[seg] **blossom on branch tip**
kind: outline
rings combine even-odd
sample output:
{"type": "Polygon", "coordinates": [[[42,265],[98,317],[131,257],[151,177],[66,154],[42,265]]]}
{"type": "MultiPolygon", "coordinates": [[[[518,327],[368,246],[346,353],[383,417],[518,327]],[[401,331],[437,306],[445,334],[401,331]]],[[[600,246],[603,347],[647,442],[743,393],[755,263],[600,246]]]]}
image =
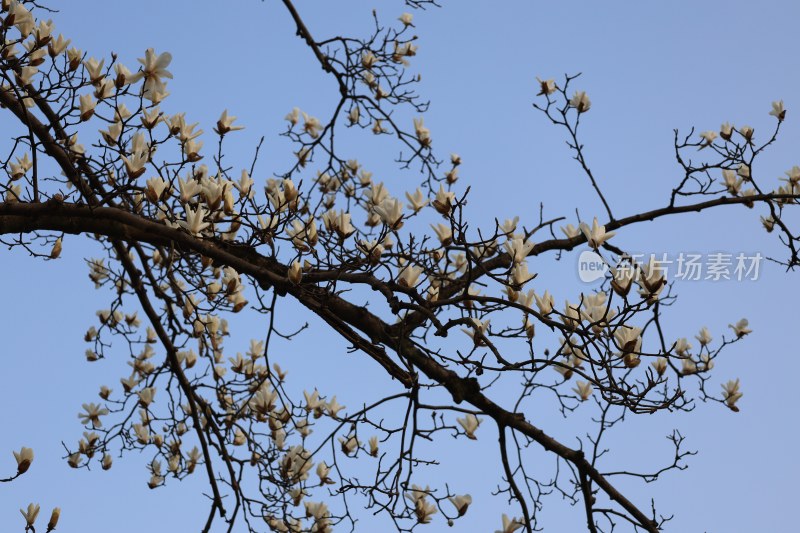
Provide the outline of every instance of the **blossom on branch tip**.
{"type": "Polygon", "coordinates": [[[772,109],[769,114],[776,117],[778,121],[782,121],[785,119],[786,111],[784,105],[783,100],[778,101],[773,101],[771,105],[772,105],[772,109]]]}
{"type": "Polygon", "coordinates": [[[47,527],[47,532],[52,531],[56,529],[58,522],[60,518],[61,511],[59,507],[57,507],[52,510],[50,518],[47,527]]]}
{"type": "Polygon", "coordinates": [[[145,57],[138,59],[142,66],[142,70],[134,74],[130,78],[130,83],[135,83],[144,77],[145,81],[142,90],[142,95],[155,104],[162,100],[166,93],[164,78],[172,79],[172,75],[167,69],[172,60],[172,56],[168,51],[161,54],[156,54],[153,48],[148,48],[145,52],[145,57]]]}
{"type": "Polygon", "coordinates": [[[408,207],[414,211],[415,213],[419,211],[428,204],[428,200],[423,194],[419,188],[417,188],[413,195],[407,192],[405,194],[409,202],[408,207]]]}
{"type": "Polygon", "coordinates": [[[432,228],[436,234],[442,246],[447,246],[452,243],[453,239],[452,228],[448,225],[439,223],[435,225],[431,224],[432,228]]]}
{"type": "Polygon", "coordinates": [[[159,176],[158,176],[147,179],[146,183],[145,196],[151,202],[155,204],[159,202],[169,191],[170,188],[168,183],[159,176]]]}
{"type": "Polygon", "coordinates": [[[403,213],[402,215],[403,205],[400,200],[390,197],[386,197],[380,204],[373,207],[373,210],[390,229],[397,230],[401,228],[403,224],[403,213]]]}
{"type": "Polygon", "coordinates": [[[63,35],[60,34],[56,39],[51,39],[48,45],[48,52],[51,58],[53,58],[64,53],[64,52],[72,41],[69,39],[65,39],[63,35]]]}
{"type": "Polygon", "coordinates": [[[87,425],[91,424],[94,429],[98,429],[102,427],[102,423],[99,417],[109,414],[109,410],[106,408],[94,403],[88,403],[86,404],[82,404],[82,408],[84,409],[85,413],[79,413],[78,417],[83,425],[87,425]]]}
{"type": "Polygon", "coordinates": [[[739,408],[735,405],[743,395],[739,390],[740,386],[740,381],[738,378],[735,380],[731,380],[722,386],[723,390],[723,397],[726,405],[735,412],[739,412],[739,408]]]}
{"type": "Polygon", "coordinates": [[[348,114],[348,119],[351,125],[353,125],[358,124],[360,117],[360,112],[359,107],[356,105],[351,108],[351,109],[348,114]]]}
{"type": "Polygon", "coordinates": [[[93,115],[95,110],[96,104],[95,100],[91,94],[87,94],[79,96],[80,116],[81,121],[86,121],[90,119],[93,115]]]}
{"type": "Polygon", "coordinates": [[[202,205],[198,205],[195,209],[186,204],[185,207],[185,221],[181,220],[177,221],[179,225],[193,235],[198,236],[202,233],[201,232],[210,226],[210,223],[203,221],[207,214],[207,209],[202,205]]]}
{"type": "Polygon", "coordinates": [[[481,421],[478,417],[471,413],[469,413],[463,418],[457,418],[457,422],[463,429],[467,437],[472,440],[478,440],[474,433],[480,425],[481,421]]]}
{"type": "Polygon", "coordinates": [[[707,327],[703,327],[700,331],[698,335],[694,337],[700,342],[701,346],[705,346],[709,344],[713,339],[707,327]]]}
{"type": "Polygon", "coordinates": [[[20,452],[12,452],[16,460],[17,464],[17,473],[21,475],[27,471],[31,465],[34,459],[34,453],[32,449],[26,447],[22,447],[20,452]]]}
{"type": "Polygon", "coordinates": [[[472,502],[472,497],[468,494],[463,495],[457,495],[449,498],[449,501],[453,504],[457,511],[459,516],[463,516],[467,511],[469,506],[472,502]]]}
{"type": "Polygon", "coordinates": [[[484,337],[487,335],[490,322],[490,320],[482,321],[475,318],[467,318],[472,324],[472,328],[462,328],[463,332],[473,339],[476,346],[485,345],[484,337]]]}
{"type": "Polygon", "coordinates": [[[227,109],[222,112],[222,113],[216,124],[214,131],[220,135],[224,135],[229,132],[234,131],[243,130],[245,126],[234,126],[233,123],[237,117],[228,115],[227,109]]]}
{"type": "Polygon", "coordinates": [[[557,88],[554,79],[541,80],[541,79],[537,77],[537,80],[540,86],[540,89],[536,96],[549,95],[555,92],[557,88]]]}
{"type": "Polygon", "coordinates": [[[616,232],[605,232],[605,225],[599,225],[597,217],[595,217],[591,228],[584,222],[580,223],[580,228],[587,240],[588,245],[596,250],[606,241],[612,237],[616,232]]]}
{"type": "Polygon", "coordinates": [[[518,264],[525,260],[525,259],[536,244],[531,241],[529,241],[520,236],[514,236],[504,243],[504,248],[510,257],[513,264],[518,264]]]}
{"type": "Polygon", "coordinates": [[[441,184],[440,187],[432,204],[437,211],[444,216],[448,216],[450,213],[455,203],[455,193],[453,192],[445,191],[441,184]]]}
{"type": "Polygon", "coordinates": [[[17,76],[19,83],[24,86],[28,85],[32,82],[32,78],[39,72],[38,68],[34,66],[26,66],[21,68],[19,73],[17,76]]]}
{"type": "Polygon", "coordinates": [[[581,230],[570,223],[560,228],[562,232],[567,237],[565,238],[571,239],[581,235],[581,230]]]}
{"type": "Polygon", "coordinates": [[[495,533],[513,533],[524,526],[524,522],[517,518],[509,518],[506,514],[502,514],[502,524],[503,522],[502,530],[495,530],[495,533]]]}
{"type": "Polygon", "coordinates": [[[285,120],[289,121],[292,126],[298,125],[297,124],[299,120],[300,112],[299,108],[295,107],[294,107],[290,113],[289,113],[285,116],[285,120]]]}
{"type": "Polygon", "coordinates": [[[686,338],[679,338],[674,345],[674,349],[677,355],[681,357],[687,357],[690,350],[692,346],[687,340],[686,338]]]}
{"type": "Polygon", "coordinates": [[[302,276],[301,263],[297,260],[293,261],[288,270],[287,276],[290,281],[291,282],[296,285],[300,283],[302,276]]]}
{"type": "Polygon", "coordinates": [[[580,381],[576,381],[576,387],[572,389],[576,394],[580,397],[581,401],[586,401],[591,397],[593,390],[591,383],[578,380],[580,381]]]}
{"type": "Polygon", "coordinates": [[[554,307],[554,299],[552,295],[546,290],[540,298],[534,291],[533,296],[536,304],[539,310],[542,315],[548,315],[553,311],[554,307]]]}
{"type": "Polygon", "coordinates": [[[651,363],[651,365],[658,375],[661,376],[664,374],[668,366],[668,360],[664,357],[660,357],[651,363]]]}
{"type": "Polygon", "coordinates": [[[348,456],[352,456],[358,449],[361,443],[358,440],[354,435],[350,435],[346,437],[339,437],[339,441],[341,446],[341,449],[344,454],[348,456]]]}
{"type": "Polygon", "coordinates": [[[430,131],[428,128],[424,126],[424,117],[414,118],[413,121],[416,136],[421,145],[425,146],[429,146],[431,142],[430,131]]]}
{"type": "Polygon", "coordinates": [[[577,113],[583,113],[589,110],[591,106],[591,102],[586,92],[582,91],[576,91],[573,96],[569,101],[569,105],[574,108],[579,112],[577,113]]]}
{"type": "Polygon", "coordinates": [[[734,126],[727,122],[726,122],[721,125],[720,130],[720,137],[726,141],[730,141],[734,130],[734,126]]]}
{"type": "Polygon", "coordinates": [[[147,387],[136,393],[138,394],[139,402],[141,406],[146,408],[153,402],[156,391],[155,387],[147,387]]]}
{"type": "Polygon", "coordinates": [[[104,77],[104,59],[98,62],[94,57],[90,57],[88,60],[84,61],[84,65],[89,75],[90,80],[92,84],[96,84],[100,82],[104,77]]]}
{"type": "Polygon", "coordinates": [[[25,175],[32,167],[33,164],[29,157],[26,151],[21,158],[17,157],[16,163],[10,163],[10,168],[11,180],[14,181],[19,179],[25,175]]]}
{"type": "Polygon", "coordinates": [[[26,529],[33,527],[40,511],[40,505],[32,503],[28,505],[27,510],[20,509],[20,513],[22,514],[26,521],[27,527],[26,529]]]}
{"type": "Polygon", "coordinates": [[[375,436],[371,436],[368,442],[369,446],[369,455],[373,457],[377,457],[379,452],[378,438],[375,436]]]}
{"type": "Polygon", "coordinates": [[[499,227],[499,232],[507,236],[513,236],[514,231],[516,231],[519,220],[520,217],[516,216],[512,219],[506,219],[499,227]]]}
{"type": "Polygon", "coordinates": [[[717,137],[717,132],[708,130],[710,131],[705,131],[700,134],[701,138],[703,139],[699,148],[699,150],[712,145],[714,141],[717,137]]]}
{"type": "Polygon", "coordinates": [[[322,125],[319,120],[315,117],[310,116],[304,112],[302,112],[304,123],[303,129],[313,140],[319,137],[320,130],[322,129],[322,125]]]}
{"type": "Polygon", "coordinates": [[[423,270],[421,267],[416,267],[412,265],[407,265],[401,272],[397,280],[398,284],[405,287],[412,288],[416,286],[418,282],[420,276],[423,270]]]}
{"type": "Polygon", "coordinates": [[[743,318],[734,324],[729,324],[729,327],[733,330],[737,337],[737,338],[741,338],[746,335],[752,332],[752,330],[748,328],[749,323],[747,319],[743,318]]]}

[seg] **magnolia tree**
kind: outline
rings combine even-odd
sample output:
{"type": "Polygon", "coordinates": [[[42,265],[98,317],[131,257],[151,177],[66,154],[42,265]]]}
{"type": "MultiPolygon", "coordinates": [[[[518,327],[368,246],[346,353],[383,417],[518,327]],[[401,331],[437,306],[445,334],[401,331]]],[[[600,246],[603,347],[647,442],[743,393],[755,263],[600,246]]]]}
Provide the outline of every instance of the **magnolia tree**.
{"type": "MultiPolygon", "coordinates": [[[[113,469],[113,462],[135,450],[147,457],[146,481],[153,490],[194,475],[205,478],[209,500],[207,517],[197,522],[200,529],[285,532],[353,530],[361,508],[384,516],[400,531],[459,523],[470,514],[471,496],[435,477],[437,458],[419,443],[452,444],[452,438],[496,440],[495,497],[512,503],[517,512],[495,519],[500,533],[537,530],[545,494],[555,493],[575,504],[589,531],[660,531],[670,519],[642,492],[624,493],[619,479],[651,482],[667,471],[683,468],[687,451],[680,433],[670,435],[674,450],[647,471],[606,470],[605,433],[634,415],[687,410],[700,398],[737,412],[740,380],[714,375],[713,364],[724,348],[750,334],[747,319],[732,323],[730,333],[702,330],[693,338],[668,338],[661,329],[675,295],[658,261],[640,261],[620,243],[625,229],[647,221],[734,204],[757,211],[765,230],[784,244],[786,268],[798,265],[798,237],[784,215],[799,196],[800,168],[794,166],[778,184],[752,174],[753,162],[775,140],[786,114],[782,102],[772,103],[773,130],[755,137],[751,127],[723,124],[719,131],[675,133],[674,151],[681,174],[661,208],[629,215],[627,206],[611,206],[587,161],[579,131],[593,104],[574,76],[541,80],[531,95],[536,108],[566,140],[603,210],[584,222],[568,216],[512,218],[498,211],[495,224],[479,228],[469,224],[468,190],[459,179],[459,155],[440,156],[423,118],[427,105],[414,90],[419,78],[406,72],[417,51],[413,13],[375,20],[363,37],[313,35],[290,0],[282,0],[309,55],[331,79],[337,103],[322,117],[287,109],[285,137],[296,147],[290,168],[257,170],[258,148],[250,161],[224,160],[225,141],[243,127],[225,110],[207,133],[169,99],[170,53],[146,49],[136,65],[77,48],[75,39],[59,34],[52,12],[32,1],[2,0],[0,64],[4,132],[0,192],[0,239],[10,250],[54,262],[73,238],[96,240],[105,255],[88,259],[89,277],[109,298],[85,331],[87,361],[125,355],[130,370],[89,393],[79,417],[84,436],[69,446],[64,458],[71,467],[113,469]],[[335,331],[358,355],[346,364],[371,365],[388,375],[384,398],[359,405],[339,405],[335,382],[318,389],[298,372],[288,377],[276,361],[274,346],[303,333],[305,322],[335,331]],[[591,251],[611,265],[597,289],[556,301],[536,265],[571,251],[591,251]],[[417,183],[385,184],[334,141],[344,135],[379,136],[399,149],[394,164],[419,177],[417,183]],[[553,398],[565,418],[580,409],[593,409],[595,428],[576,427],[569,445],[538,426],[534,397],[541,390],[553,398]],[[234,341],[228,323],[236,312],[262,315],[265,333],[244,346],[234,341]],[[293,334],[275,328],[276,302],[293,299],[306,311],[293,334]],[[531,454],[543,452],[553,462],[555,475],[544,477],[532,471],[531,454]]],[[[58,526],[59,508],[45,526],[36,503],[22,511],[25,531],[52,531],[58,526]]],[[[35,457],[31,448],[14,451],[18,470],[0,475],[8,483],[25,474],[35,457]]],[[[434,3],[406,0],[409,12],[434,3]]]]}

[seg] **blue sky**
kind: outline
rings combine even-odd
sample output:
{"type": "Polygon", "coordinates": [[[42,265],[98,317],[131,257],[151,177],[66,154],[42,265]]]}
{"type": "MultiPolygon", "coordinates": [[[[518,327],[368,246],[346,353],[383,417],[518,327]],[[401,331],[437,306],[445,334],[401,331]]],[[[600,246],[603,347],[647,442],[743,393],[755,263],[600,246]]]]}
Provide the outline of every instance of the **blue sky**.
{"type": "MultiPolygon", "coordinates": [[[[575,87],[588,91],[593,103],[583,126],[588,158],[618,214],[629,214],[663,205],[680,174],[672,153],[672,129],[716,129],[723,121],[754,126],[757,136],[773,126],[769,102],[783,98],[789,113],[780,140],[753,172],[774,180],[798,161],[800,134],[796,27],[800,6],[793,2],[484,2],[443,0],[444,7],[414,14],[420,49],[411,66],[422,74],[421,93],[433,103],[425,119],[440,155],[457,152],[464,158],[459,185],[473,187],[467,213],[477,225],[517,215],[529,223],[537,220],[540,201],[550,216],[601,215],[601,209],[566,148],[563,135],[530,107],[537,91],[535,78],[583,72],[575,87]]],[[[44,263],[0,250],[0,274],[6,282],[2,295],[3,379],[0,400],[6,407],[0,441],[0,476],[15,467],[11,451],[33,446],[37,455],[31,471],[13,484],[0,485],[0,531],[22,531],[18,509],[31,501],[42,503],[42,517],[55,505],[63,507],[62,531],[198,530],[205,515],[202,478],[152,491],[146,488],[145,457],[129,455],[108,472],[72,471],[62,459],[61,441],[73,443],[82,435],[77,416],[81,403],[94,400],[100,384],[116,382],[123,360],[86,364],[82,336],[109,295],[93,289],[82,258],[94,253],[91,243],[69,237],[61,261],[44,263]]],[[[793,493],[800,465],[791,452],[799,437],[792,401],[800,363],[795,356],[795,276],[765,263],[759,282],[678,282],[679,301],[666,315],[669,335],[691,337],[705,324],[717,335],[745,315],[755,332],[718,359],[713,385],[740,376],[744,394],[738,415],[716,405],[699,404],[694,413],[636,418],[615,432],[611,440],[616,456],[634,465],[655,465],[670,452],[663,437],[677,427],[700,454],[690,459],[688,471],[670,474],[657,484],[633,489],[633,499],[644,505],[652,495],[664,512],[677,514],[667,531],[700,532],[788,531],[794,508],[793,493]]],[[[208,132],[225,107],[246,127],[229,147],[229,163],[246,168],[260,136],[267,136],[256,183],[284,170],[291,148],[277,136],[285,127],[282,118],[294,105],[324,118],[337,92],[297,37],[280,2],[141,1],[134,4],[76,0],[56,6],[55,27],[92,56],[103,57],[113,50],[130,67],[148,46],[174,54],[167,112],[185,111],[208,132]]],[[[615,237],[617,244],[647,252],[711,251],[780,253],[775,241],[762,231],[756,211],[733,207],[641,225],[615,237]]],[[[281,361],[299,385],[320,382],[345,405],[356,405],[366,396],[379,394],[385,384],[371,366],[318,326],[287,347],[281,361]]],[[[426,531],[491,531],[500,526],[500,513],[516,511],[490,495],[498,478],[493,436],[474,442],[455,441],[440,469],[430,472],[431,485],[443,480],[476,498],[467,521],[450,530],[439,520],[426,531]]],[[[296,5],[317,37],[368,30],[372,5],[354,1],[318,3],[298,0],[296,5]]],[[[557,303],[587,289],[577,279],[574,253],[555,263],[550,255],[531,261],[531,270],[539,273],[535,287],[555,292],[557,303]]],[[[392,164],[395,147],[383,143],[355,155],[399,193],[415,179],[392,164]]],[[[542,519],[546,531],[576,531],[583,522],[581,511],[550,497],[542,519]]],[[[581,433],[581,416],[565,421],[548,410],[529,419],[567,442],[581,433]]],[[[241,350],[264,326],[252,317],[241,320],[241,350]]],[[[395,19],[405,9],[399,1],[376,4],[380,17],[395,19]]],[[[286,303],[285,326],[289,328],[307,319],[286,303]]]]}

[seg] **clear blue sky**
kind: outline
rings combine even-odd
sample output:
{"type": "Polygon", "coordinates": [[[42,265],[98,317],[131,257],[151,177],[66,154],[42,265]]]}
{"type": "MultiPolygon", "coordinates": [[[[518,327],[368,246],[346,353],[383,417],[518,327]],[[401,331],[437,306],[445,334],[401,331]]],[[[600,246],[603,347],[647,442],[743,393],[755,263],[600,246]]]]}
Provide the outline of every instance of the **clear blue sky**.
{"type": "MultiPolygon", "coordinates": [[[[799,162],[800,116],[797,28],[800,4],[788,1],[626,2],[487,2],[442,0],[444,7],[414,14],[420,49],[412,67],[424,75],[419,91],[433,103],[426,120],[441,156],[455,150],[463,156],[462,183],[473,187],[468,213],[478,223],[519,215],[523,222],[533,222],[543,201],[548,215],[602,215],[588,186],[565,148],[563,136],[530,107],[536,94],[535,78],[583,72],[575,87],[587,90],[593,102],[584,129],[588,158],[618,213],[630,214],[663,204],[679,173],[672,157],[672,129],[716,129],[723,121],[754,126],[757,135],[771,127],[770,101],[784,98],[788,113],[783,135],[755,172],[774,179],[799,162]]],[[[206,514],[202,478],[152,491],[146,488],[145,458],[130,454],[107,472],[72,471],[62,459],[61,440],[74,444],[82,433],[76,416],[83,402],[94,401],[100,384],[117,384],[121,358],[92,365],[84,361],[82,335],[109,296],[92,288],[82,258],[93,253],[90,243],[69,237],[61,261],[44,263],[0,250],[3,382],[4,428],[0,435],[0,476],[15,469],[11,451],[27,445],[37,451],[32,470],[15,483],[0,485],[0,531],[22,531],[19,509],[31,501],[42,503],[42,518],[55,505],[63,507],[62,532],[198,531],[206,514]]],[[[689,460],[689,470],[670,475],[632,497],[643,506],[652,495],[663,512],[677,514],[667,532],[709,532],[792,531],[799,463],[794,452],[798,436],[794,391],[800,364],[796,356],[796,276],[765,264],[759,281],[750,283],[678,283],[679,302],[667,313],[670,337],[692,336],[705,324],[717,335],[742,316],[748,317],[755,332],[719,359],[712,385],[741,376],[744,395],[737,415],[715,405],[699,404],[693,414],[636,419],[612,436],[615,451],[634,465],[653,465],[669,457],[663,436],[678,427],[700,454],[689,460]]],[[[280,2],[143,1],[128,3],[77,0],[60,3],[61,12],[52,15],[57,29],[98,59],[113,51],[130,67],[148,46],[174,54],[167,112],[185,111],[208,132],[225,107],[246,127],[229,150],[229,163],[245,168],[260,136],[267,136],[257,183],[284,169],[290,149],[277,135],[285,127],[282,118],[294,105],[324,118],[337,91],[297,37],[280,2]]],[[[760,228],[757,211],[725,207],[715,212],[661,221],[617,235],[617,244],[648,252],[740,251],[773,254],[780,249],[760,228]]],[[[381,392],[369,362],[338,349],[320,325],[289,347],[280,362],[299,383],[320,381],[346,405],[357,405],[363,396],[381,392]]],[[[493,434],[475,442],[456,442],[440,469],[430,473],[431,485],[447,479],[458,492],[471,492],[476,502],[456,531],[492,531],[500,526],[500,513],[517,513],[489,495],[498,478],[493,434]]],[[[311,31],[319,37],[368,29],[371,3],[297,1],[311,31]]],[[[587,288],[577,280],[573,255],[557,263],[547,256],[531,262],[531,270],[539,273],[536,288],[554,291],[559,302],[587,288]]],[[[357,156],[398,193],[413,176],[397,172],[390,159],[394,146],[357,156]]],[[[550,497],[542,523],[546,531],[577,531],[583,514],[550,497]]],[[[556,413],[533,413],[528,418],[573,445],[570,436],[581,435],[580,418],[564,423],[556,413]]],[[[264,328],[253,318],[243,323],[239,351],[264,328]]],[[[376,4],[380,16],[393,19],[406,10],[400,1],[376,4]]],[[[438,520],[424,531],[453,531],[438,520]]],[[[288,314],[286,328],[307,318],[288,314]]]]}

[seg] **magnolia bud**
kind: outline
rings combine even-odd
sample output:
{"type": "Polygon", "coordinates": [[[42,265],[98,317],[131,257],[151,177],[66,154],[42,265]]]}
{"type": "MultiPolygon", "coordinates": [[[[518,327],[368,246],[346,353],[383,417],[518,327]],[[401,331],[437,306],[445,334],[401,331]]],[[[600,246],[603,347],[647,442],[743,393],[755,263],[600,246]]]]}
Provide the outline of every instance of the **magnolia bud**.
{"type": "Polygon", "coordinates": [[[61,512],[60,508],[56,507],[52,511],[50,519],[47,526],[47,531],[55,530],[60,517],[60,512],[61,512]]]}

